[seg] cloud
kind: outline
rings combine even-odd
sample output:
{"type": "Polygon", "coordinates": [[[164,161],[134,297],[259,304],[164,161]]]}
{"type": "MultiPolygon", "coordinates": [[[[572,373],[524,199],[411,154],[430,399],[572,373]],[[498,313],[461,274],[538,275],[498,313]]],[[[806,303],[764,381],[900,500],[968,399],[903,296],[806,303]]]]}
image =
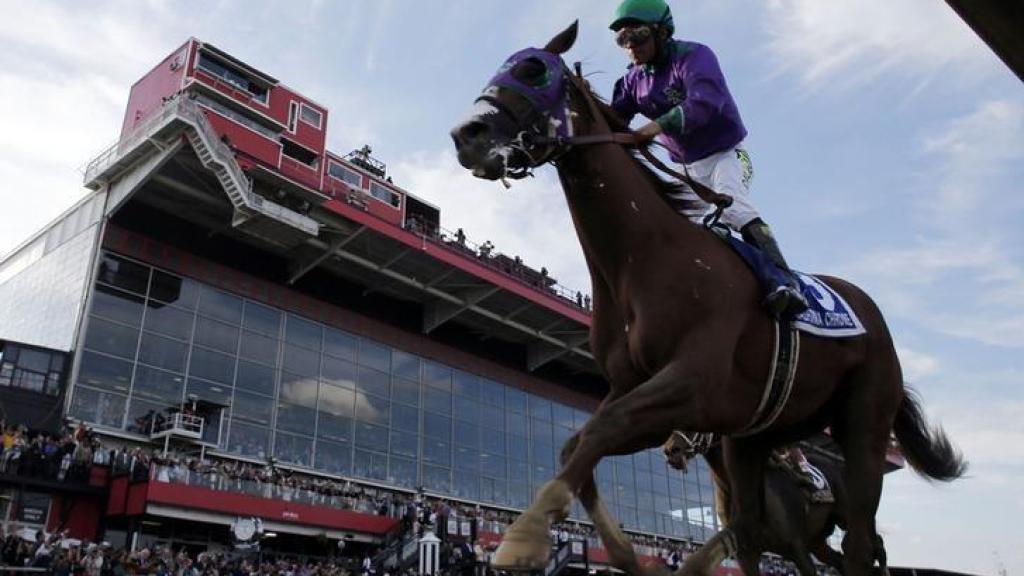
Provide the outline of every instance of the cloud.
{"type": "Polygon", "coordinates": [[[935,357],[925,353],[913,350],[909,348],[897,346],[897,352],[903,371],[905,379],[911,382],[915,382],[923,379],[936,373],[940,366],[940,361],[935,357]]]}
{"type": "Polygon", "coordinates": [[[876,287],[875,294],[888,312],[909,318],[930,330],[999,346],[1024,347],[1024,268],[1020,263],[1021,233],[1017,225],[1024,210],[1024,200],[1009,192],[1017,188],[1024,162],[1024,102],[995,99],[980,103],[974,110],[921,137],[918,188],[905,197],[908,222],[916,232],[909,245],[869,252],[846,266],[848,275],[876,287]]]}
{"type": "Polygon", "coordinates": [[[952,72],[965,77],[980,77],[988,71],[1001,69],[997,59],[969,29],[953,10],[943,3],[926,0],[903,0],[896,2],[864,2],[860,0],[771,0],[766,7],[765,30],[769,37],[768,48],[781,72],[797,74],[808,89],[835,87],[837,83],[850,87],[872,81],[884,74],[897,71],[927,82],[952,72]]]}

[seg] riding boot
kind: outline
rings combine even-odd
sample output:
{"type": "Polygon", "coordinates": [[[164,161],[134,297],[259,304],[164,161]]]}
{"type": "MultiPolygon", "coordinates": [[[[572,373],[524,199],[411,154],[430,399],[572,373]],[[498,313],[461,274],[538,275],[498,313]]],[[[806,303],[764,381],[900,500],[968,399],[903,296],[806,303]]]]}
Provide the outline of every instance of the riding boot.
{"type": "Polygon", "coordinates": [[[774,237],[769,226],[758,217],[743,227],[741,233],[744,239],[757,248],[780,270],[784,273],[785,280],[779,279],[774,286],[770,286],[764,303],[776,318],[793,317],[800,314],[808,308],[808,303],[801,291],[794,275],[786,262],[774,237]]]}

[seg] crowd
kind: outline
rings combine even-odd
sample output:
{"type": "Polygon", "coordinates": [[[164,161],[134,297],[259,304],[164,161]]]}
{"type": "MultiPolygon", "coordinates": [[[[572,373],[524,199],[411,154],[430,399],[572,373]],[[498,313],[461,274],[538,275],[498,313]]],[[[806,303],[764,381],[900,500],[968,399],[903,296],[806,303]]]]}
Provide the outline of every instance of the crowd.
{"type": "Polygon", "coordinates": [[[557,284],[556,280],[550,276],[546,267],[542,267],[538,270],[526,265],[520,256],[511,257],[496,251],[494,244],[489,240],[475,246],[469,242],[462,228],[457,229],[454,233],[447,231],[432,223],[428,222],[416,215],[411,215],[406,219],[405,228],[410,231],[441,243],[468,256],[477,258],[480,262],[492,268],[497,269],[518,280],[543,291],[556,295],[586,310],[591,308],[591,297],[578,291],[573,292],[557,284]]]}
{"type": "Polygon", "coordinates": [[[0,474],[32,477],[50,480],[78,482],[87,480],[89,470],[100,445],[99,440],[83,426],[61,435],[42,432],[33,434],[23,425],[9,424],[5,421],[0,421],[0,427],[3,431],[2,442],[3,450],[0,456],[0,474]]]}

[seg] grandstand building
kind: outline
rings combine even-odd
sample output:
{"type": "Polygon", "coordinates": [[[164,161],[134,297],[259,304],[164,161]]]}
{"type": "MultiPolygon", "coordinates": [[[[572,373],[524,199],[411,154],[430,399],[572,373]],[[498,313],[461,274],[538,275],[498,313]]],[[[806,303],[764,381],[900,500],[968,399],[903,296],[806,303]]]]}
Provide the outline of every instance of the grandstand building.
{"type": "MultiPolygon", "coordinates": [[[[435,206],[395,184],[368,147],[344,156],[325,149],[329,110],[255,67],[207,43],[191,38],[133,84],[119,141],[86,166],[87,197],[0,260],[0,399],[6,424],[25,424],[30,431],[63,434],[83,423],[100,436],[104,445],[122,447],[114,461],[97,455],[86,475],[20,474],[9,466],[1,475],[3,521],[8,527],[71,531],[75,537],[131,546],[157,541],[213,549],[230,547],[253,528],[239,519],[260,519],[264,554],[279,549],[311,557],[323,556],[339,542],[378,547],[398,528],[399,520],[305,494],[155,464],[138,472],[139,453],[201,457],[213,462],[272,466],[313,482],[348,481],[379,494],[425,494],[486,511],[519,511],[557,470],[558,449],[587,418],[607,389],[588,350],[589,313],[579,293],[561,287],[546,271],[472,243],[435,206]]],[[[711,479],[702,460],[685,475],[669,470],[657,450],[602,461],[596,478],[611,511],[631,533],[667,540],[701,542],[717,530],[711,479]]],[[[494,542],[501,528],[453,514],[437,530],[448,535],[494,542]]],[[[587,561],[600,563],[602,550],[589,549],[587,561]]]]}

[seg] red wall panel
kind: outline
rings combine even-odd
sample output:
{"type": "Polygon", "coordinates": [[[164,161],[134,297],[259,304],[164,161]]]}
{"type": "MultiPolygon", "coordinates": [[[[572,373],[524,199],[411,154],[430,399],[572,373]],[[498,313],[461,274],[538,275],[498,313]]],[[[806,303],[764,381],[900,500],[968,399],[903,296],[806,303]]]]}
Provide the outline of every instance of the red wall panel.
{"type": "Polygon", "coordinates": [[[280,157],[280,146],[277,142],[220,115],[208,110],[203,112],[217,134],[228,137],[231,146],[272,168],[277,168],[280,157]]]}
{"type": "Polygon", "coordinates": [[[83,540],[96,541],[102,510],[100,498],[58,494],[53,496],[48,522],[46,528],[48,532],[55,532],[62,529],[68,530],[70,537],[83,540]]]}
{"type": "Polygon", "coordinates": [[[129,484],[127,476],[121,476],[111,480],[106,513],[108,515],[120,515],[125,513],[129,484]]]}
{"type": "Polygon", "coordinates": [[[131,89],[122,128],[121,137],[123,137],[147,118],[156,110],[160,108],[163,102],[163,98],[171,96],[181,88],[189,57],[188,51],[191,40],[171,54],[134,84],[131,89]]]}

